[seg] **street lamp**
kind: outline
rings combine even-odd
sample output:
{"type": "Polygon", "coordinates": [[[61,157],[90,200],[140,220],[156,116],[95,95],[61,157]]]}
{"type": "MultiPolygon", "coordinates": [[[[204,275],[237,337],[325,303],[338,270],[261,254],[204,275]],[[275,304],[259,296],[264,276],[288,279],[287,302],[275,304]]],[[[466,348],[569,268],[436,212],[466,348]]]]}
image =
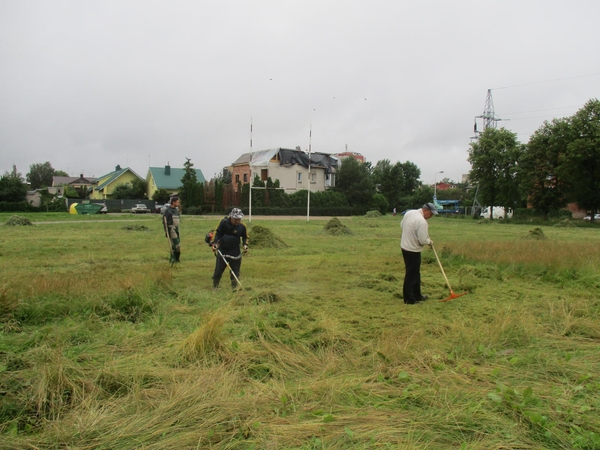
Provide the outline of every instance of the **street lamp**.
{"type": "Polygon", "coordinates": [[[436,173],[434,177],[434,198],[437,199],[437,174],[440,173],[444,173],[444,171],[440,171],[436,173]]]}

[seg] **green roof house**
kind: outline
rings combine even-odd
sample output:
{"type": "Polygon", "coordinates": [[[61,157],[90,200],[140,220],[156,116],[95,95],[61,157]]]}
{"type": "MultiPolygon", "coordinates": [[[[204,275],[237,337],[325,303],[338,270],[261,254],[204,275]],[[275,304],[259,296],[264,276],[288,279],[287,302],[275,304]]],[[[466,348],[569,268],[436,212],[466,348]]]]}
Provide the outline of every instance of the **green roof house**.
{"type": "MultiPolygon", "coordinates": [[[[151,199],[155,192],[160,189],[164,189],[171,194],[176,194],[182,185],[181,181],[185,173],[185,169],[181,168],[173,168],[169,165],[162,167],[150,167],[146,178],[148,187],[147,188],[148,199],[151,199]]],[[[201,170],[194,168],[198,182],[204,183],[205,179],[201,170]]]]}

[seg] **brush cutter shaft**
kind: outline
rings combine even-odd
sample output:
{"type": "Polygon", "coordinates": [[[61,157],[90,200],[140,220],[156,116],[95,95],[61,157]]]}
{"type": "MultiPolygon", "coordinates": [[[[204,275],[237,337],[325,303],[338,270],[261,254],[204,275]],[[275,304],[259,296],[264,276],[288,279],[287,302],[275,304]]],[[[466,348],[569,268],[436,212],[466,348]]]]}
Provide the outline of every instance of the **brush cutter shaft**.
{"type": "Polygon", "coordinates": [[[217,251],[220,256],[223,260],[229,269],[236,281],[243,290],[243,287],[240,281],[231,267],[229,263],[225,257],[217,247],[217,251]]]}

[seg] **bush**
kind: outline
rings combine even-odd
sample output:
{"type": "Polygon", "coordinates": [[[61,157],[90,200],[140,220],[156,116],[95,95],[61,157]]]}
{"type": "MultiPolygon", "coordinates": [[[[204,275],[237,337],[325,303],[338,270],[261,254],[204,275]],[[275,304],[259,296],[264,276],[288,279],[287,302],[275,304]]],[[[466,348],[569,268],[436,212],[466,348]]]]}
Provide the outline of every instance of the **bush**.
{"type": "Polygon", "coordinates": [[[370,207],[371,205],[371,209],[375,209],[379,211],[382,215],[385,215],[388,210],[389,206],[389,204],[387,200],[384,195],[377,193],[372,196],[371,202],[370,207]]]}
{"type": "Polygon", "coordinates": [[[31,212],[39,210],[38,208],[35,208],[25,201],[19,202],[14,202],[0,201],[0,212],[31,212]]]}
{"type": "MultiPolygon", "coordinates": [[[[364,215],[368,208],[360,207],[339,206],[335,207],[315,207],[311,206],[310,211],[310,216],[343,216],[364,215]]],[[[283,215],[300,216],[307,215],[306,206],[300,207],[291,207],[287,208],[269,207],[252,207],[252,213],[258,215],[283,215]]],[[[243,209],[244,214],[248,214],[249,212],[247,208],[243,209]]]]}

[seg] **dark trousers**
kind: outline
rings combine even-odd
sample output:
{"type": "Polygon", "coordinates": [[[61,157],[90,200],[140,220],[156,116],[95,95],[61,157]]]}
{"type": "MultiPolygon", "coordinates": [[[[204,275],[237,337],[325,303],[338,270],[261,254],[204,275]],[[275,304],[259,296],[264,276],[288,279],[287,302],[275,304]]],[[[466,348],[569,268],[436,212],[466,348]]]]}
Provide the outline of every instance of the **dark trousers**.
{"type": "MultiPolygon", "coordinates": [[[[215,270],[212,278],[213,280],[213,287],[218,287],[223,273],[227,267],[226,263],[221,256],[217,252],[216,257],[216,261],[215,270]]],[[[233,272],[238,279],[240,278],[241,259],[228,259],[229,264],[233,272]]],[[[237,282],[233,274],[230,274],[231,285],[234,290],[237,286],[237,282]]]]}
{"type": "Polygon", "coordinates": [[[402,253],[405,265],[405,275],[403,287],[403,291],[404,303],[413,304],[421,300],[421,277],[420,273],[421,259],[421,252],[412,252],[402,249],[402,253]]]}

